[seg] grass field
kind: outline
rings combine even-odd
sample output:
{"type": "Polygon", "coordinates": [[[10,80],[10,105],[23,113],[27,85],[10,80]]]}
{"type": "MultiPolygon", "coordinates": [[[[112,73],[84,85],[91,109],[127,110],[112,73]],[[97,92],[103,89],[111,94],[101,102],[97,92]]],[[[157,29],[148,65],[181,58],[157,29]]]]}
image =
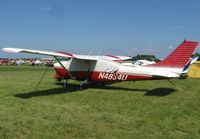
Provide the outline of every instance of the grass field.
{"type": "Polygon", "coordinates": [[[200,138],[200,79],[188,79],[184,80],[174,79],[171,83],[165,80],[153,81],[122,82],[106,86],[102,88],[90,88],[80,91],[73,91],[74,86],[80,82],[74,81],[70,81],[69,88],[64,88],[60,85],[56,85],[53,79],[53,69],[49,70],[37,90],[35,88],[46,68],[40,67],[0,67],[0,138],[20,138],[24,139],[35,138],[46,138],[50,139],[61,138],[98,138],[102,139],[111,138],[121,138],[125,139],[130,138],[158,138],[195,139],[200,138]]]}

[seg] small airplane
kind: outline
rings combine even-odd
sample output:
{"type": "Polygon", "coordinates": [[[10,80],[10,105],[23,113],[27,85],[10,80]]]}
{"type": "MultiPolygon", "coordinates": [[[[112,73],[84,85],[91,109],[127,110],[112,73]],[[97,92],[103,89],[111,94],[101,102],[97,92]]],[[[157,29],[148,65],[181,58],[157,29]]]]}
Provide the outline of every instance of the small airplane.
{"type": "Polygon", "coordinates": [[[143,60],[136,60],[138,61],[134,61],[131,63],[122,63],[122,65],[133,66],[133,67],[140,66],[141,66],[157,63],[153,61],[143,60]]]}
{"type": "Polygon", "coordinates": [[[38,65],[36,66],[41,65],[42,65],[42,62],[41,61],[37,59],[37,60],[32,62],[32,65],[38,65]]]}
{"type": "Polygon", "coordinates": [[[6,59],[0,59],[0,65],[5,64],[7,65],[10,61],[6,59]]]}
{"type": "Polygon", "coordinates": [[[54,76],[58,81],[72,79],[78,80],[82,81],[80,87],[90,83],[97,83],[102,84],[111,82],[124,81],[148,80],[177,78],[181,76],[183,69],[189,60],[189,59],[197,46],[198,42],[184,40],[176,49],[163,60],[157,63],[134,67],[121,64],[122,60],[130,59],[130,57],[122,56],[111,56],[113,55],[98,56],[78,55],[65,52],[54,52],[34,50],[27,49],[13,48],[5,48],[1,49],[5,52],[14,53],[28,53],[44,55],[52,56],[58,61],[54,65],[54,69],[56,72],[54,76]],[[70,58],[70,61],[60,61],[58,57],[70,58]]]}

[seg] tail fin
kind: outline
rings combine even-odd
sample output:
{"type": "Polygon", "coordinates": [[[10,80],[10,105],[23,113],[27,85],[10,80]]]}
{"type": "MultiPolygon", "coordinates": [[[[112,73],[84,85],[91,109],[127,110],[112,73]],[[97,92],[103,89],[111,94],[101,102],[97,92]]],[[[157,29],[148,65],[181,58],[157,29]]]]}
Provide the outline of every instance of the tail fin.
{"type": "Polygon", "coordinates": [[[183,68],[189,60],[189,59],[197,46],[198,42],[184,40],[176,49],[163,60],[160,62],[153,64],[147,66],[165,67],[178,68],[183,68]]]}

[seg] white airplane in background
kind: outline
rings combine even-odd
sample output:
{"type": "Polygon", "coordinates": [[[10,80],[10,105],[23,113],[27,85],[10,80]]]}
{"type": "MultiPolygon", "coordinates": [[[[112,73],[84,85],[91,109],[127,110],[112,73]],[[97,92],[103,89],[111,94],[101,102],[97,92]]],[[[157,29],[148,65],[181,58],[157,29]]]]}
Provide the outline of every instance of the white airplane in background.
{"type": "Polygon", "coordinates": [[[122,56],[113,56],[109,55],[105,56],[95,56],[79,55],[63,52],[54,52],[34,50],[27,49],[13,48],[3,48],[3,52],[16,53],[27,53],[38,54],[52,56],[59,62],[54,64],[54,68],[56,72],[54,78],[64,80],[72,79],[79,80],[83,81],[80,86],[89,83],[93,82],[98,83],[112,82],[121,81],[149,80],[162,79],[177,78],[181,76],[184,67],[187,63],[192,54],[197,46],[198,42],[184,40],[176,49],[163,60],[157,63],[142,66],[138,66],[134,67],[121,64],[122,60],[130,59],[130,57],[122,56]],[[58,57],[70,58],[70,61],[62,61],[64,62],[59,61],[58,57]]]}
{"type": "Polygon", "coordinates": [[[122,63],[122,65],[131,66],[135,67],[136,66],[142,66],[151,64],[155,64],[157,62],[145,60],[136,60],[138,61],[134,61],[131,63],[122,63]]]}
{"type": "Polygon", "coordinates": [[[42,64],[42,62],[41,61],[37,59],[37,60],[33,62],[34,65],[38,65],[37,66],[42,64]]]}

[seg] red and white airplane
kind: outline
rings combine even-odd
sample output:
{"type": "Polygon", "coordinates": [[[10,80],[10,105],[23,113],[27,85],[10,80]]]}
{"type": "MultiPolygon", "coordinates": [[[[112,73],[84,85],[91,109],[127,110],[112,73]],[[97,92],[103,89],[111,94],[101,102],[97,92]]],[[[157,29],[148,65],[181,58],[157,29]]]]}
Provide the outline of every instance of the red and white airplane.
{"type": "Polygon", "coordinates": [[[177,78],[181,76],[184,67],[187,63],[192,54],[197,46],[198,42],[184,40],[173,52],[160,62],[152,64],[141,66],[134,67],[121,64],[122,60],[130,59],[130,57],[122,56],[114,56],[110,55],[102,56],[97,56],[79,55],[63,52],[52,52],[35,50],[15,48],[3,48],[3,52],[16,53],[27,53],[38,54],[52,56],[59,62],[54,64],[54,68],[56,72],[54,78],[59,79],[71,79],[80,80],[84,82],[81,84],[92,82],[98,83],[111,82],[120,81],[143,80],[162,79],[177,78]],[[70,61],[59,61],[58,57],[70,58],[70,61]]]}

